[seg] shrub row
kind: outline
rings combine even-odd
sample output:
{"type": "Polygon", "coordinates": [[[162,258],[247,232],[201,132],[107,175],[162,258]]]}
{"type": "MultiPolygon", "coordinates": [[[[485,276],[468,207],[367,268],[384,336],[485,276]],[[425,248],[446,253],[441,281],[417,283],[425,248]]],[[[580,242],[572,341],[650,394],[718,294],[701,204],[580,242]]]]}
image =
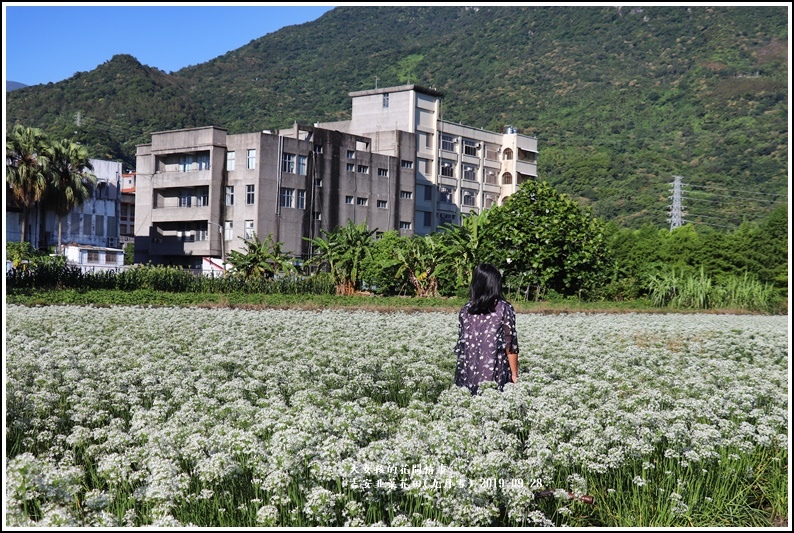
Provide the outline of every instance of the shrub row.
{"type": "Polygon", "coordinates": [[[119,290],[123,291],[148,290],[177,293],[253,293],[276,294],[335,294],[335,288],[330,276],[323,274],[308,276],[287,276],[274,279],[261,278],[250,280],[233,277],[211,277],[196,275],[179,267],[167,266],[140,265],[128,269],[84,272],[78,267],[51,262],[39,265],[34,268],[13,268],[7,274],[7,289],[73,289],[82,291],[91,290],[119,290]]]}

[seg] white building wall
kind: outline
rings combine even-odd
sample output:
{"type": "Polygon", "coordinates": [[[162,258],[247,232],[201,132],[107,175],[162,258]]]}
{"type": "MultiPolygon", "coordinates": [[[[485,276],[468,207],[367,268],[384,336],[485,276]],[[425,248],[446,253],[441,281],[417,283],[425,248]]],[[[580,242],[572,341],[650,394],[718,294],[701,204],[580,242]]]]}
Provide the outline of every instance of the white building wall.
{"type": "MultiPolygon", "coordinates": [[[[119,222],[120,182],[123,164],[119,162],[94,159],[90,159],[93,168],[92,172],[97,178],[97,185],[92,196],[81,206],[77,206],[63,218],[61,244],[73,243],[83,245],[104,246],[118,246],[119,222]]],[[[59,218],[52,212],[41,213],[37,208],[30,210],[27,233],[27,238],[35,248],[57,245],[59,218]]],[[[22,213],[6,211],[4,222],[6,241],[20,241],[21,235],[22,213]]]]}

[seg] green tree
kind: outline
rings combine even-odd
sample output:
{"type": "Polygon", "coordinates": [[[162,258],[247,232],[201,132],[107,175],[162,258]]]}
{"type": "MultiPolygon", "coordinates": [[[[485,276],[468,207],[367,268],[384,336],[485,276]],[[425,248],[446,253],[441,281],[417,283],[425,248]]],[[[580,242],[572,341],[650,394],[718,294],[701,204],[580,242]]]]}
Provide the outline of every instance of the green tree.
{"type": "Polygon", "coordinates": [[[17,124],[13,128],[6,141],[6,178],[8,189],[12,199],[23,211],[20,241],[24,242],[28,237],[28,220],[30,211],[42,198],[48,186],[48,181],[46,172],[48,139],[41,129],[27,127],[17,124]]]}
{"type": "Polygon", "coordinates": [[[441,225],[440,244],[447,258],[441,265],[441,277],[448,272],[454,280],[455,287],[468,287],[474,267],[481,262],[484,248],[483,244],[488,238],[486,232],[489,210],[485,210],[481,213],[473,212],[463,217],[460,225],[447,224],[441,225]]]}
{"type": "Polygon", "coordinates": [[[484,259],[503,270],[507,284],[523,292],[525,298],[540,298],[550,289],[565,295],[581,294],[593,290],[606,279],[607,261],[603,221],[593,217],[567,196],[558,192],[546,182],[527,181],[520,186],[517,192],[507,198],[503,205],[491,208],[487,225],[489,237],[484,259]]]}
{"type": "Polygon", "coordinates": [[[372,245],[370,255],[362,262],[362,284],[367,286],[368,290],[372,290],[383,295],[391,295],[404,294],[411,288],[408,279],[404,272],[400,273],[398,264],[392,261],[394,257],[394,249],[405,247],[405,241],[409,238],[400,236],[398,230],[391,230],[383,233],[372,245]]]}
{"type": "Polygon", "coordinates": [[[134,243],[129,241],[124,247],[124,265],[134,265],[134,243]]]}
{"type": "Polygon", "coordinates": [[[234,250],[230,252],[227,258],[227,262],[232,265],[231,274],[246,279],[264,278],[271,279],[280,273],[297,271],[290,257],[281,250],[283,242],[273,242],[272,233],[268,235],[265,241],[260,241],[255,233],[252,239],[241,238],[245,245],[245,252],[234,250]]]}
{"type": "Polygon", "coordinates": [[[313,245],[315,253],[306,263],[310,265],[320,265],[328,268],[334,281],[337,295],[349,295],[360,289],[362,269],[365,260],[370,256],[373,237],[377,230],[368,230],[366,223],[356,224],[349,219],[347,225],[338,227],[331,231],[321,230],[325,238],[303,238],[313,245]]]}
{"type": "Polygon", "coordinates": [[[410,284],[413,286],[416,296],[421,297],[435,297],[439,295],[438,276],[440,267],[446,259],[446,255],[440,241],[439,235],[434,233],[422,236],[415,235],[405,241],[405,245],[394,249],[392,259],[385,262],[383,267],[390,268],[397,265],[397,276],[406,275],[410,284]]]}
{"type": "Polygon", "coordinates": [[[97,178],[89,172],[93,167],[89,159],[87,150],[82,146],[67,140],[55,141],[47,150],[48,159],[47,173],[50,183],[42,203],[58,216],[58,253],[61,253],[62,239],[62,225],[63,219],[74,207],[82,205],[90,196],[97,178]]]}

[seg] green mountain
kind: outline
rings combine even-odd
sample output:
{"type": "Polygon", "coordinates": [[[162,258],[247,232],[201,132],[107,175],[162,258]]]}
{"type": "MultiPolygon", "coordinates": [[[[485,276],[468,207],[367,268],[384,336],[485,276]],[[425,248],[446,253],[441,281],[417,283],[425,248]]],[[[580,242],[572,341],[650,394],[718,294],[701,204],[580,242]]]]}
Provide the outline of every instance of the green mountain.
{"type": "Polygon", "coordinates": [[[7,82],[6,80],[6,92],[8,92],[21,88],[26,87],[28,86],[24,84],[19,82],[13,81],[8,80],[7,82]]]}
{"type": "Polygon", "coordinates": [[[58,83],[22,88],[7,94],[6,128],[16,121],[84,142],[95,157],[121,159],[134,168],[135,143],[148,142],[151,131],[215,124],[237,133],[350,118],[349,91],[414,83],[443,91],[443,119],[495,131],[510,125],[539,139],[539,177],[591,207],[594,214],[628,228],[649,222],[664,228],[673,175],[684,176],[688,220],[718,228],[734,228],[744,220],[761,220],[788,198],[788,11],[785,6],[553,7],[486,6],[378,7],[337,7],[315,21],[276,31],[215,59],[169,74],[141,65],[131,56],[116,56],[94,70],[58,83]]]}

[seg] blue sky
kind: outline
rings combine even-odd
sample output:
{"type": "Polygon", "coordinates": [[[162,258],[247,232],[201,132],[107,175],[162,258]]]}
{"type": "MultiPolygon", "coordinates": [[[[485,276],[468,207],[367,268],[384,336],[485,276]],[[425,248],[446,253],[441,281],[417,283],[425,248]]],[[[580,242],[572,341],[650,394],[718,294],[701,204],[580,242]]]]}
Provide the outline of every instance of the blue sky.
{"type": "Polygon", "coordinates": [[[71,5],[59,3],[3,2],[3,79],[31,85],[63,81],[78,72],[91,71],[117,54],[130,54],[143,64],[169,72],[208,61],[247,44],[253,40],[284,27],[314,21],[337,4],[324,2],[238,3],[225,4],[209,3],[178,4],[158,3],[128,3],[71,5]]]}

